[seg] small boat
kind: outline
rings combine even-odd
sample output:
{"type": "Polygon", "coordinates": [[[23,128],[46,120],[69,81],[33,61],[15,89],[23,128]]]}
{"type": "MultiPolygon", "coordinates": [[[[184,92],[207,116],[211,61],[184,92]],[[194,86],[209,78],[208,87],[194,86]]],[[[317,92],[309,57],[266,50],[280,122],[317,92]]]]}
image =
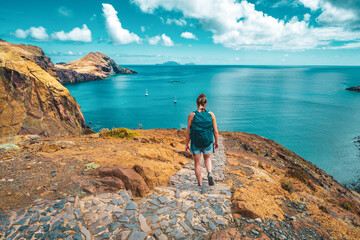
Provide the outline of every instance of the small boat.
{"type": "Polygon", "coordinates": [[[148,89],[146,89],[145,97],[146,96],[148,96],[148,89]]]}
{"type": "Polygon", "coordinates": [[[174,103],[176,104],[177,102],[176,96],[174,99],[174,103]]]}

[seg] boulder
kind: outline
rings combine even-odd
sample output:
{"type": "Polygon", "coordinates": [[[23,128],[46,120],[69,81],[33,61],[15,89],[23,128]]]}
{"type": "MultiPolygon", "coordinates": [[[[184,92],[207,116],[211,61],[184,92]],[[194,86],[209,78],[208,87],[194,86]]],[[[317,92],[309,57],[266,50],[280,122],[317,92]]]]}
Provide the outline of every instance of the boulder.
{"type": "Polygon", "coordinates": [[[228,229],[219,230],[215,232],[214,232],[212,236],[211,235],[211,240],[227,240],[238,239],[242,239],[242,235],[235,229],[237,228],[230,228],[228,229]]]}
{"type": "Polygon", "coordinates": [[[141,197],[146,196],[148,192],[149,194],[149,189],[146,184],[143,177],[139,174],[132,168],[127,166],[115,166],[111,167],[107,166],[103,166],[96,170],[96,174],[101,177],[114,177],[122,180],[126,188],[126,189],[131,190],[132,194],[135,196],[141,197]]]}

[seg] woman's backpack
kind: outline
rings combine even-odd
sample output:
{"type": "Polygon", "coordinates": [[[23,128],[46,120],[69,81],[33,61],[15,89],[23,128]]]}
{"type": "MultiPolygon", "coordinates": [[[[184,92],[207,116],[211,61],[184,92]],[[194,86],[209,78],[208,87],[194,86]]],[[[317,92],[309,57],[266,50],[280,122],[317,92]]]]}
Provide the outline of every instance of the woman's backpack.
{"type": "Polygon", "coordinates": [[[192,124],[190,127],[190,135],[191,143],[195,145],[196,147],[200,148],[204,148],[209,147],[212,142],[213,144],[213,126],[212,117],[210,113],[208,111],[200,112],[196,109],[192,124]]]}

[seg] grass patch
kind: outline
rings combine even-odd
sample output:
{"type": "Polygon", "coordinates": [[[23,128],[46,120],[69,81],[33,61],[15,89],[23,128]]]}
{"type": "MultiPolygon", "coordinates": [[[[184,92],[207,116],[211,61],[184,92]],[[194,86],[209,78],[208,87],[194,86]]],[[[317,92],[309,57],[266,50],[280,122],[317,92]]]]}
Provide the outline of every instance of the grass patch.
{"type": "Polygon", "coordinates": [[[337,203],[338,203],[339,206],[348,211],[352,212],[356,212],[358,210],[358,206],[352,201],[347,199],[338,199],[337,203]]]}
{"type": "Polygon", "coordinates": [[[110,130],[106,129],[102,129],[100,132],[100,137],[105,138],[121,138],[129,140],[133,139],[135,137],[140,135],[138,132],[124,128],[118,128],[110,130]]]}
{"type": "Polygon", "coordinates": [[[303,172],[300,171],[295,169],[290,169],[286,171],[286,176],[289,177],[297,179],[303,183],[313,191],[316,191],[316,188],[314,183],[310,180],[308,175],[303,172]]]}
{"type": "Polygon", "coordinates": [[[294,192],[294,189],[292,184],[289,180],[283,179],[281,181],[281,186],[282,188],[290,193],[294,192]]]}
{"type": "Polygon", "coordinates": [[[328,209],[324,206],[322,204],[321,206],[320,204],[319,209],[325,213],[329,213],[328,209]]]}
{"type": "Polygon", "coordinates": [[[264,169],[265,169],[263,164],[260,162],[259,161],[258,166],[259,168],[264,169]]]}
{"type": "Polygon", "coordinates": [[[306,184],[308,180],[309,179],[307,175],[302,172],[299,171],[295,169],[289,169],[288,171],[287,169],[286,176],[293,178],[295,178],[306,184]]]}
{"type": "Polygon", "coordinates": [[[95,163],[96,162],[93,162],[85,164],[85,167],[84,172],[91,171],[96,169],[100,167],[101,166],[95,163]]]}

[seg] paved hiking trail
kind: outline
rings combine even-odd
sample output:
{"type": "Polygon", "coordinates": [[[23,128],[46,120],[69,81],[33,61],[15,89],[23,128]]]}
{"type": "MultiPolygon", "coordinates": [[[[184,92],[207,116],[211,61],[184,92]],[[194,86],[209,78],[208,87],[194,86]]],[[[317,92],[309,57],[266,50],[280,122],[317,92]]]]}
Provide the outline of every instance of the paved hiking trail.
{"type": "Polygon", "coordinates": [[[202,164],[203,187],[197,186],[194,170],[194,165],[192,160],[181,170],[170,178],[170,184],[166,186],[156,187],[153,193],[145,198],[134,200],[130,191],[122,190],[117,193],[105,193],[87,196],[81,199],[77,197],[70,197],[12,212],[0,212],[0,239],[119,239],[159,239],[163,240],[170,239],[208,239],[213,232],[224,227],[230,227],[233,223],[231,211],[231,190],[225,183],[225,172],[226,156],[224,152],[223,139],[219,136],[219,147],[211,157],[215,186],[208,186],[206,167],[202,164]]]}

